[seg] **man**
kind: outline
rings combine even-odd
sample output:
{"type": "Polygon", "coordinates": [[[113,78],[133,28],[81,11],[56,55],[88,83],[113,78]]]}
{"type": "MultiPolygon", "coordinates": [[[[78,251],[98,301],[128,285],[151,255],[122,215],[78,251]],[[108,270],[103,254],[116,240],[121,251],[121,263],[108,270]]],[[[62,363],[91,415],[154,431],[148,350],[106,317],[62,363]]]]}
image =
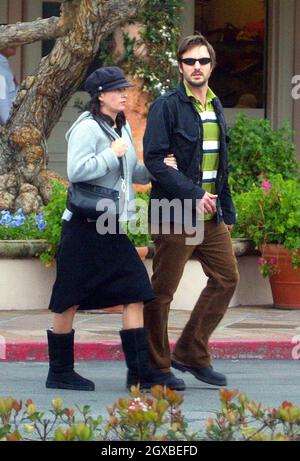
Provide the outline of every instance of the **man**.
{"type": "MultiPolygon", "coordinates": [[[[208,345],[209,338],[225,314],[239,278],[230,235],[236,216],[228,184],[227,137],[225,119],[220,101],[209,87],[208,82],[216,63],[215,50],[202,35],[187,36],[180,44],[177,57],[181,79],[179,87],[158,98],[150,108],[144,140],[144,157],[145,165],[156,180],[152,184],[151,199],[191,199],[195,210],[204,218],[204,231],[202,244],[186,244],[186,233],[177,234],[173,229],[169,235],[160,230],[152,235],[155,245],[152,284],[156,299],[145,305],[145,327],[148,332],[152,362],[158,368],[167,373],[171,366],[184,372],[189,372],[197,379],[213,385],[225,386],[227,381],[224,375],[213,370],[208,345]],[[186,263],[192,255],[198,259],[208,279],[207,285],[202,292],[180,337],[177,342],[171,361],[167,328],[170,305],[181,278],[186,263]],[[162,160],[170,153],[176,157],[178,170],[168,167],[162,160]]],[[[160,226],[165,218],[160,217],[160,226]]],[[[175,219],[171,216],[170,221],[174,223],[175,219]]]]}
{"type": "Polygon", "coordinates": [[[5,125],[9,117],[10,111],[18,90],[18,87],[14,77],[14,75],[9,63],[8,58],[15,55],[16,51],[16,47],[11,47],[4,49],[0,50],[0,125],[5,125]]]}

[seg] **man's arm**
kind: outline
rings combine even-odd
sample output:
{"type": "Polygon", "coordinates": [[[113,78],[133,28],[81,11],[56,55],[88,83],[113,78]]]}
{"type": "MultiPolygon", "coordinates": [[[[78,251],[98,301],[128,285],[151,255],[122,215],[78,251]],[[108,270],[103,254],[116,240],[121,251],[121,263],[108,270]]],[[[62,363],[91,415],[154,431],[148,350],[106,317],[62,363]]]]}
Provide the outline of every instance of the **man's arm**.
{"type": "Polygon", "coordinates": [[[171,111],[167,108],[167,99],[160,98],[153,103],[150,109],[148,116],[146,129],[144,137],[144,162],[149,171],[156,179],[158,183],[162,186],[165,191],[175,198],[183,199],[190,199],[194,200],[203,198],[205,191],[195,184],[180,171],[168,166],[164,162],[164,158],[171,153],[171,140],[173,133],[173,119],[171,111]]]}

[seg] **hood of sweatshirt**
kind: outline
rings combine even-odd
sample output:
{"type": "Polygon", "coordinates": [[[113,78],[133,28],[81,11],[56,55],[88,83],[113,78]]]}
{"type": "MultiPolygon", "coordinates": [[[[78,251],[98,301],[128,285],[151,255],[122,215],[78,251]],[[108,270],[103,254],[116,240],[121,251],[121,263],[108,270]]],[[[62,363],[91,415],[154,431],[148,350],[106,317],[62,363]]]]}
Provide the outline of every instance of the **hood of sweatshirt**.
{"type": "Polygon", "coordinates": [[[93,118],[90,112],[86,111],[82,113],[72,125],[66,133],[65,136],[66,141],[68,141],[71,133],[74,129],[77,126],[84,120],[89,119],[93,119],[93,118]]]}

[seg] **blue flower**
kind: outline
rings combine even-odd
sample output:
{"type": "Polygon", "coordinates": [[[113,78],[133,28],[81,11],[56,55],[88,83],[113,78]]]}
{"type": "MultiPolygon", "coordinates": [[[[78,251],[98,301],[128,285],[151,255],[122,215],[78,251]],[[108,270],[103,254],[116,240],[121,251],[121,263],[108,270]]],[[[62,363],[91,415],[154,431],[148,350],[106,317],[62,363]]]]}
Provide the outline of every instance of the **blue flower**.
{"type": "Polygon", "coordinates": [[[46,226],[45,222],[42,222],[37,225],[37,226],[39,230],[43,230],[47,227],[46,226]]]}
{"type": "Polygon", "coordinates": [[[4,212],[1,212],[2,216],[1,221],[0,219],[0,223],[6,225],[4,224],[8,224],[12,221],[13,217],[11,215],[9,211],[4,210],[4,212]]]}
{"type": "Polygon", "coordinates": [[[44,219],[42,213],[38,214],[35,214],[35,220],[36,224],[43,223],[44,221],[44,219]]]}
{"type": "Polygon", "coordinates": [[[20,214],[16,214],[13,219],[13,220],[11,224],[12,227],[18,227],[23,225],[25,221],[25,216],[20,214]]]}

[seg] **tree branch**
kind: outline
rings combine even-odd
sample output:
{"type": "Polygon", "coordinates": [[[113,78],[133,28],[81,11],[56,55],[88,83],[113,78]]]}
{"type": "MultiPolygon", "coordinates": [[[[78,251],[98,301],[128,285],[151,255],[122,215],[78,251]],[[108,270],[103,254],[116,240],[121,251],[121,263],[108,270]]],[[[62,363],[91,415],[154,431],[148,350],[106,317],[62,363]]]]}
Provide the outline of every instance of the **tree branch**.
{"type": "Polygon", "coordinates": [[[57,17],[53,17],[46,19],[38,19],[32,22],[12,24],[13,25],[0,26],[0,49],[28,44],[41,40],[61,37],[66,34],[67,29],[66,25],[57,17]]]}

